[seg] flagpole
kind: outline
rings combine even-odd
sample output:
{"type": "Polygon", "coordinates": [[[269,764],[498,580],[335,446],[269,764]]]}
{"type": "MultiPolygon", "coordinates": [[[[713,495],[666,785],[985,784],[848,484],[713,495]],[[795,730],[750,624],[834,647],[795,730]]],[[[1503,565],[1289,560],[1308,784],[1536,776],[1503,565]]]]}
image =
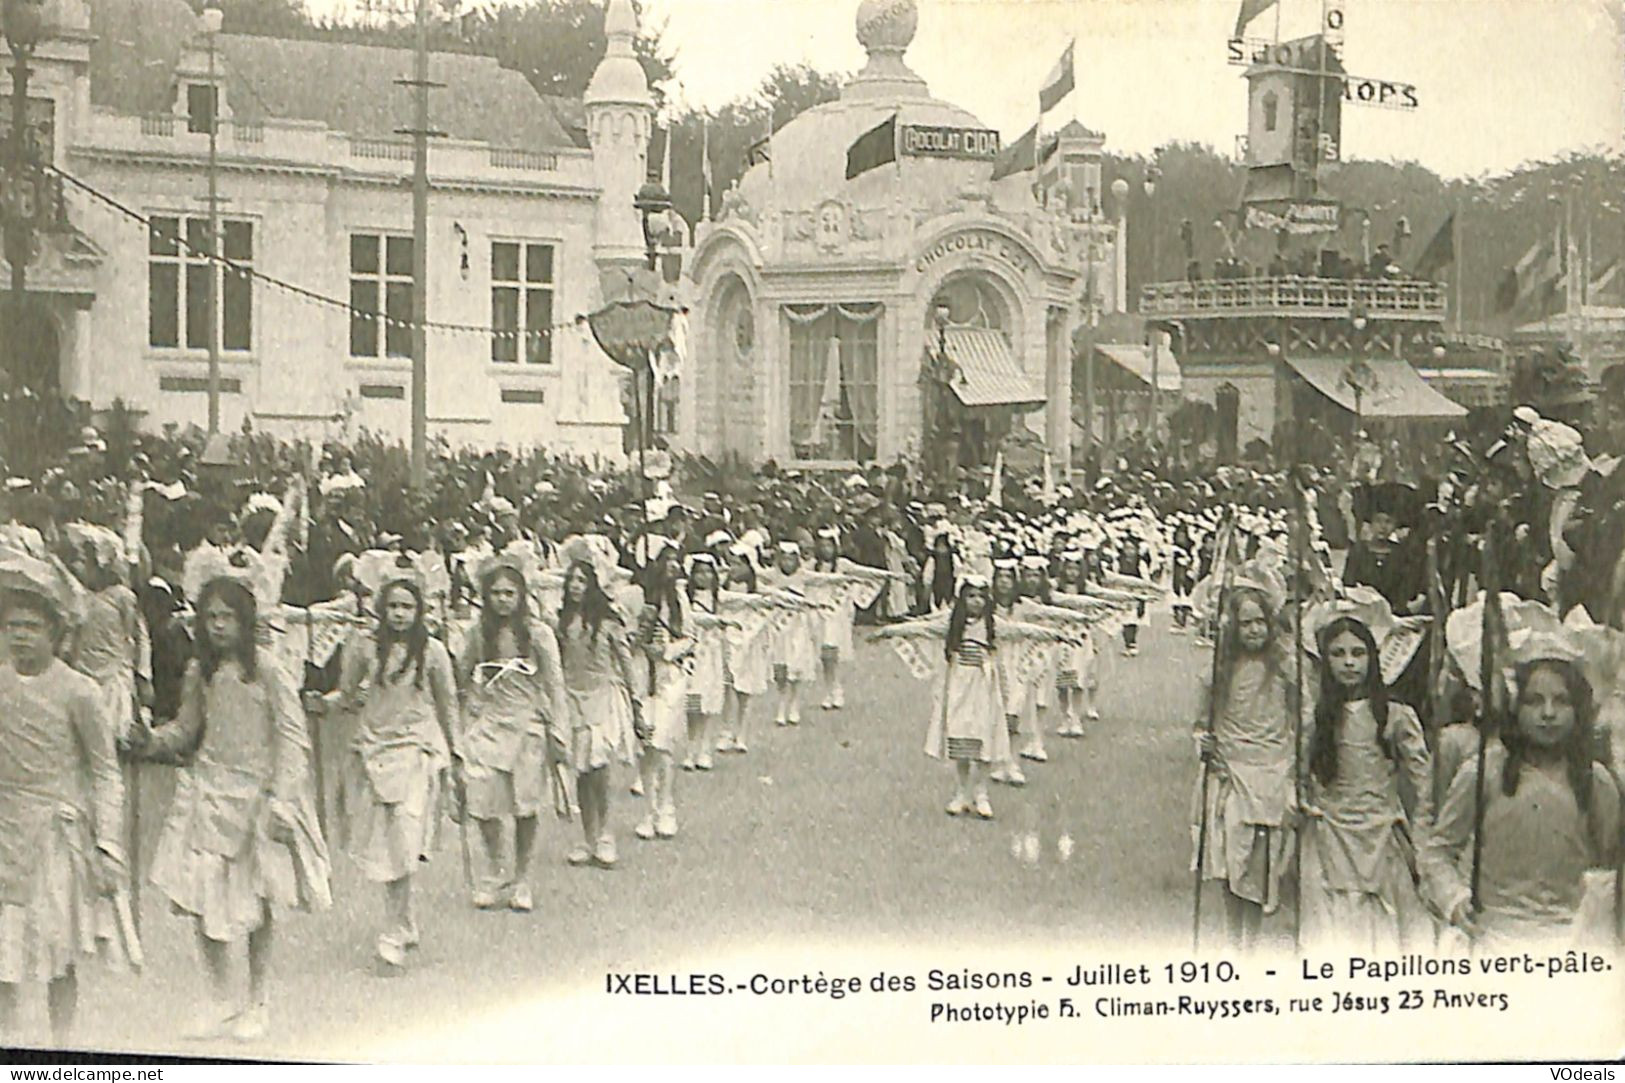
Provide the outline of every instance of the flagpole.
{"type": "Polygon", "coordinates": [[[711,221],[711,174],[709,150],[709,119],[708,114],[702,114],[702,155],[701,170],[702,192],[702,206],[701,221],[711,221]]]}
{"type": "Polygon", "coordinates": [[[1462,308],[1464,295],[1463,282],[1466,271],[1466,263],[1462,246],[1462,233],[1463,205],[1459,194],[1452,220],[1452,254],[1455,265],[1454,330],[1458,336],[1463,332],[1463,315],[1462,308]]]}

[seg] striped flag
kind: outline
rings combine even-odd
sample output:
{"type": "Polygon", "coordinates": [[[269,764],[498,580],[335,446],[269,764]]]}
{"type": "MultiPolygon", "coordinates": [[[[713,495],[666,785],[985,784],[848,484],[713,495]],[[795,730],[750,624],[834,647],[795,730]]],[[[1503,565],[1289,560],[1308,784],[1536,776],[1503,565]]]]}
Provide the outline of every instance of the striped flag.
{"type": "Polygon", "coordinates": [[[1256,17],[1276,4],[1279,0],[1242,0],[1233,33],[1233,37],[1240,38],[1244,35],[1246,28],[1256,17]]]}
{"type": "Polygon", "coordinates": [[[1039,95],[1040,115],[1047,113],[1057,105],[1075,88],[1075,66],[1074,62],[1075,38],[1067,47],[1047,77],[1039,95]]]}
{"type": "Polygon", "coordinates": [[[1035,145],[1038,139],[1038,126],[1036,124],[1014,142],[1001,149],[993,168],[991,180],[996,180],[1037,168],[1041,170],[1057,151],[1059,144],[1059,136],[1052,136],[1045,140],[1041,151],[1035,156],[1035,145]]]}

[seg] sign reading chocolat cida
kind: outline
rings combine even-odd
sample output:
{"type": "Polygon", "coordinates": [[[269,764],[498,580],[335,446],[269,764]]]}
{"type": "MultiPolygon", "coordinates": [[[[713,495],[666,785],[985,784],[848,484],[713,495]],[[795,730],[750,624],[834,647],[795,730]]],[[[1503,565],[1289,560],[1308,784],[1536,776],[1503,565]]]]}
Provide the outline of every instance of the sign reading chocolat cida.
{"type": "Polygon", "coordinates": [[[1000,137],[997,131],[983,129],[939,126],[903,125],[900,130],[900,149],[904,155],[994,160],[1000,151],[1000,137]]]}
{"type": "Polygon", "coordinates": [[[922,273],[942,259],[972,253],[977,253],[1011,265],[1025,273],[1034,266],[1034,261],[1024,248],[1007,237],[989,230],[979,229],[953,233],[931,244],[916,260],[915,270],[922,273]]]}

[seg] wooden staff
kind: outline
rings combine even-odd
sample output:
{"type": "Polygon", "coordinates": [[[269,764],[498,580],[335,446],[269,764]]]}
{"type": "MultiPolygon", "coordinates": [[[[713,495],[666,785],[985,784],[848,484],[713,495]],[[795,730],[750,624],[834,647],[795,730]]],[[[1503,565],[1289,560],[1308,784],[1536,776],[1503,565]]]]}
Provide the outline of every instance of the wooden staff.
{"type": "MultiPolygon", "coordinates": [[[[327,716],[324,712],[319,723],[312,725],[307,715],[307,729],[311,737],[314,784],[316,793],[316,809],[318,824],[324,838],[328,838],[327,818],[327,800],[321,734],[327,716]]],[[[313,658],[313,645],[312,640],[314,623],[311,609],[307,605],[304,609],[305,631],[305,664],[310,664],[313,658]]]]}
{"type": "Polygon", "coordinates": [[[1426,547],[1428,596],[1432,622],[1428,639],[1428,700],[1430,725],[1436,731],[1443,723],[1446,706],[1443,700],[1441,685],[1447,647],[1445,635],[1448,612],[1448,601],[1441,578],[1437,535],[1428,536],[1426,547]]]}
{"type": "Polygon", "coordinates": [[[1497,524],[1493,517],[1486,525],[1482,548],[1480,576],[1484,589],[1481,641],[1481,682],[1479,740],[1476,758],[1475,800],[1470,888],[1471,911],[1475,917],[1481,912],[1481,873],[1485,808],[1485,777],[1487,749],[1495,726],[1493,686],[1497,675],[1495,652],[1501,624],[1499,609],[1499,571],[1495,559],[1494,540],[1497,524]]]}
{"type": "MultiPolygon", "coordinates": [[[[1229,551],[1233,542],[1234,508],[1226,512],[1227,517],[1216,553],[1214,572],[1220,576],[1220,587],[1214,608],[1217,620],[1208,689],[1208,701],[1204,721],[1204,736],[1211,736],[1215,729],[1217,705],[1216,691],[1218,671],[1223,653],[1225,627],[1224,608],[1233,583],[1234,572],[1229,551]]],[[[1202,889],[1208,832],[1208,803],[1210,776],[1208,761],[1204,755],[1201,759],[1200,775],[1199,818],[1193,889],[1193,950],[1200,950],[1202,889]]]]}
{"type": "MultiPolygon", "coordinates": [[[[1294,671],[1293,685],[1288,698],[1294,722],[1293,735],[1293,775],[1295,804],[1300,811],[1306,803],[1303,782],[1302,746],[1304,726],[1303,693],[1304,683],[1303,596],[1306,585],[1307,543],[1307,494],[1301,485],[1301,479],[1294,478],[1294,508],[1293,541],[1295,570],[1293,596],[1294,671]]],[[[1302,871],[1295,879],[1295,908],[1294,939],[1295,951],[1302,948],[1302,871]]],[[[1302,869],[1302,845],[1303,833],[1301,829],[1294,832],[1294,850],[1297,868],[1302,869]]],[[[1268,899],[1269,882],[1266,874],[1265,891],[1268,899]]]]}

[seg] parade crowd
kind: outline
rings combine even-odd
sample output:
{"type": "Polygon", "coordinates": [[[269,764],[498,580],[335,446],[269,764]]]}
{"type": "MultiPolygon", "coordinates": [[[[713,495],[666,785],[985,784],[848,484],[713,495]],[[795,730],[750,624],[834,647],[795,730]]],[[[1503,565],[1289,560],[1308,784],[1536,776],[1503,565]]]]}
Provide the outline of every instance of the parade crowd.
{"type": "Polygon", "coordinates": [[[624,861],[616,824],[650,845],[681,837],[681,797],[725,756],[749,756],[757,725],[798,726],[816,711],[847,710],[845,681],[860,634],[890,646],[908,673],[932,687],[923,751],[953,767],[946,814],[970,822],[995,818],[992,782],[1019,788],[1051,758],[1045,740],[1091,732],[1106,653],[1137,654],[1141,625],[1164,615],[1193,646],[1192,899],[1221,899],[1230,942],[1253,945],[1268,915],[1292,909],[1301,943],[1348,943],[1368,952],[1493,948],[1536,940],[1567,944],[1619,918],[1596,910],[1621,853],[1618,768],[1625,724],[1621,475],[1573,429],[1523,408],[1495,438],[1450,447],[1431,478],[1243,467],[1178,468],[1118,459],[1073,484],[983,472],[940,481],[904,463],[847,473],[729,470],[660,452],[643,474],[544,453],[436,451],[427,488],[409,491],[401,451],[369,439],[320,446],[246,433],[232,439],[231,465],[204,462],[200,434],[156,433],[112,452],[94,430],[52,470],[7,481],[0,520],[0,1024],[9,1034],[23,983],[45,983],[53,1029],[64,1040],[74,1022],[80,961],[93,953],[140,960],[130,885],[145,882],[195,928],[206,986],[191,1035],[259,1040],[270,1028],[273,929],[279,912],[330,907],[331,837],[382,895],[375,954],[385,969],[409,967],[421,936],[412,878],[454,829],[472,907],[528,911],[537,905],[531,855],[546,816],[580,826],[569,864],[607,870],[624,861]],[[151,854],[131,844],[128,763],[173,764],[177,783],[151,854]],[[229,989],[228,952],[247,948],[247,994],[229,989]],[[635,809],[616,811],[629,783],[635,809]]]}

